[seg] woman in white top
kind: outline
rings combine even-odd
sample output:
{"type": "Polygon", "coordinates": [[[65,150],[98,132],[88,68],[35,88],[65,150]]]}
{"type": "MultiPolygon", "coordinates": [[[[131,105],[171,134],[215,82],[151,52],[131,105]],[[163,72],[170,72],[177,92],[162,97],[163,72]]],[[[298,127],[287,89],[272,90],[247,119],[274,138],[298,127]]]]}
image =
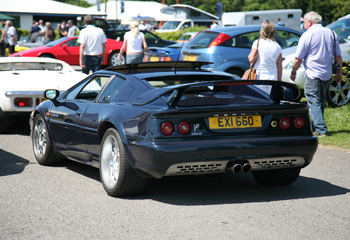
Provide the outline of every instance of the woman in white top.
{"type": "Polygon", "coordinates": [[[144,33],[140,32],[137,26],[138,25],[137,21],[130,23],[130,31],[125,33],[124,37],[124,41],[119,54],[118,58],[118,62],[120,62],[121,57],[127,47],[127,60],[126,58],[127,63],[136,63],[143,62],[144,51],[145,52],[147,48],[147,44],[145,40],[144,33]]]}
{"type": "Polygon", "coordinates": [[[280,45],[276,42],[274,38],[276,33],[276,29],[272,23],[268,22],[263,25],[260,31],[260,38],[254,41],[250,54],[248,55],[248,59],[250,63],[254,62],[256,55],[258,56],[255,66],[256,72],[257,73],[256,78],[258,80],[273,80],[282,81],[282,56],[281,49],[280,45]]]}

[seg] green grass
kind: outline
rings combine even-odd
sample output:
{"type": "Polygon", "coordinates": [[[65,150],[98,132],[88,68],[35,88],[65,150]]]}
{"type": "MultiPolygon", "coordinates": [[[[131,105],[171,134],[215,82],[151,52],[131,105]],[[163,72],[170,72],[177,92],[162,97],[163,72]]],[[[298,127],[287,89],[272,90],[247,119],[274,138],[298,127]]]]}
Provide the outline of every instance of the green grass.
{"type": "Polygon", "coordinates": [[[342,107],[336,108],[326,107],[324,116],[328,129],[327,136],[325,137],[319,138],[319,143],[323,145],[341,147],[339,148],[350,149],[350,104],[346,104],[348,105],[342,107]]]}

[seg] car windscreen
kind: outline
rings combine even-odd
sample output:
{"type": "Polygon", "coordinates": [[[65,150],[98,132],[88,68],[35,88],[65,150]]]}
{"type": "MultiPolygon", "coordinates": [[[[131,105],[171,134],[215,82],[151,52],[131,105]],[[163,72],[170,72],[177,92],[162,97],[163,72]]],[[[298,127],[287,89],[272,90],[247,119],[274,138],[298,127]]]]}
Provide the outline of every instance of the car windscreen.
{"type": "Polygon", "coordinates": [[[14,63],[1,63],[0,66],[0,71],[12,71],[31,70],[42,70],[55,71],[59,71],[63,69],[63,65],[59,63],[54,63],[36,62],[18,62],[14,63]]]}
{"type": "Polygon", "coordinates": [[[44,46],[51,47],[52,47],[58,44],[63,42],[69,38],[67,37],[63,37],[61,38],[56,40],[48,43],[44,46]]]}
{"type": "Polygon", "coordinates": [[[343,43],[348,42],[350,41],[349,36],[350,38],[350,18],[348,19],[342,19],[331,24],[327,26],[329,28],[333,30],[338,36],[339,43],[343,43]]]}
{"type": "Polygon", "coordinates": [[[203,48],[208,48],[212,41],[220,34],[216,32],[204,31],[202,32],[201,32],[194,38],[190,41],[188,43],[186,46],[186,48],[194,49],[203,48]]]}
{"type": "Polygon", "coordinates": [[[175,30],[181,22],[179,21],[169,21],[167,22],[159,29],[164,30],[175,30]]]}

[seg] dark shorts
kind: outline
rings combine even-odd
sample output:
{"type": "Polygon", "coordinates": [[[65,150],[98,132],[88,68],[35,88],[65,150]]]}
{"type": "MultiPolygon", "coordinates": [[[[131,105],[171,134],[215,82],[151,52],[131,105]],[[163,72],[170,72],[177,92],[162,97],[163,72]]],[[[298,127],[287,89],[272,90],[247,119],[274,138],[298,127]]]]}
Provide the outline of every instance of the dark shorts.
{"type": "Polygon", "coordinates": [[[2,42],[0,44],[0,56],[4,57],[5,55],[5,44],[6,43],[2,42]]]}
{"type": "Polygon", "coordinates": [[[94,72],[97,71],[101,69],[101,57],[95,56],[90,56],[84,55],[83,57],[83,61],[85,65],[85,68],[82,69],[82,72],[86,74],[90,74],[89,73],[91,69],[93,73],[94,72]]]}

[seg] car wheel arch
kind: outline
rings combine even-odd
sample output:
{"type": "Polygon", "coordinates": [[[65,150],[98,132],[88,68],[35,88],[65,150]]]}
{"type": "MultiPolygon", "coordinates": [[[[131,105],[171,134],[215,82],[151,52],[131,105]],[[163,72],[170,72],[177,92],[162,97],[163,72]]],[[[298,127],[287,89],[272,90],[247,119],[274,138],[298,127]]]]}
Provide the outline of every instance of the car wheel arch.
{"type": "Polygon", "coordinates": [[[56,59],[56,58],[53,54],[47,53],[41,53],[41,55],[40,53],[38,57],[47,57],[56,59]]]}

